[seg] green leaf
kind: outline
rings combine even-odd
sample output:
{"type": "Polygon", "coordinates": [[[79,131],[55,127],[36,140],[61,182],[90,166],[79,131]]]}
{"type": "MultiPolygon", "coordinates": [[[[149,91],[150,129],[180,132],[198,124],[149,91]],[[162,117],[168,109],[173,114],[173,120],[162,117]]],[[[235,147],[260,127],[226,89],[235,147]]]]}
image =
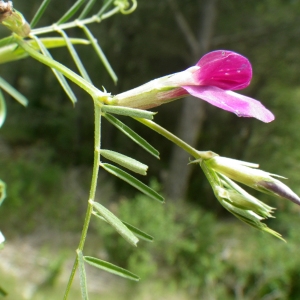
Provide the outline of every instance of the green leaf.
{"type": "Polygon", "coordinates": [[[107,0],[104,4],[103,6],[97,14],[98,17],[101,17],[109,6],[113,3],[114,0],[107,0]]]}
{"type": "Polygon", "coordinates": [[[5,46],[9,45],[16,42],[15,41],[15,40],[13,36],[10,36],[0,39],[0,48],[4,47],[5,46]]]}
{"type": "Polygon", "coordinates": [[[105,170],[131,185],[145,194],[151,198],[158,201],[162,203],[164,202],[164,198],[155,191],[131,175],[117,167],[114,166],[106,163],[102,164],[99,165],[105,169],[105,170]]]}
{"type": "MultiPolygon", "coordinates": [[[[150,235],[141,230],[130,224],[126,222],[121,220],[123,224],[139,238],[144,240],[148,242],[153,242],[154,238],[150,235]]],[[[106,221],[98,212],[94,211],[93,210],[93,215],[102,220],[102,221],[106,221]]]]}
{"type": "Polygon", "coordinates": [[[103,111],[109,113],[127,116],[134,117],[142,118],[152,120],[154,115],[157,113],[145,110],[132,108],[119,106],[107,105],[103,105],[102,108],[103,111]]]}
{"type": "MultiPolygon", "coordinates": [[[[1,90],[0,91],[0,128],[1,128],[5,120],[7,111],[6,108],[5,100],[3,94],[1,90]]],[[[0,206],[1,204],[1,193],[0,195],[0,206]]]]}
{"type": "Polygon", "coordinates": [[[28,102],[27,98],[24,96],[12,86],[6,81],[1,77],[0,78],[0,88],[1,88],[9,94],[16,100],[21,104],[24,106],[27,106],[28,102]]]}
{"type": "Polygon", "coordinates": [[[87,285],[86,275],[84,263],[84,258],[81,250],[77,250],[77,254],[78,260],[79,272],[80,284],[82,299],[84,300],[88,300],[88,296],[87,285]]]}
{"type": "Polygon", "coordinates": [[[31,22],[30,21],[30,25],[31,29],[34,28],[42,16],[44,12],[49,4],[51,0],[44,0],[35,14],[31,22]]]}
{"type": "Polygon", "coordinates": [[[101,155],[107,159],[112,161],[132,171],[142,175],[146,175],[147,173],[148,166],[134,159],[127,156],[114,151],[102,149],[100,151],[101,155]]]}
{"type": "MultiPolygon", "coordinates": [[[[14,39],[10,40],[14,43],[9,43],[6,45],[0,46],[0,64],[25,58],[29,56],[27,52],[22,48],[17,45],[14,41],[14,39]]],[[[59,37],[54,37],[50,38],[43,38],[39,40],[44,44],[47,49],[61,47],[65,47],[66,43],[64,39],[59,37]]],[[[73,44],[77,44],[88,45],[91,43],[85,39],[81,39],[73,38],[69,40],[73,44]]],[[[26,42],[31,45],[33,49],[40,50],[39,46],[35,40],[30,40],[26,42]]]]}
{"type": "Polygon", "coordinates": [[[117,83],[118,78],[111,66],[104,53],[98,43],[97,39],[94,38],[94,37],[88,28],[84,25],[80,28],[82,28],[89,41],[90,41],[96,53],[102,62],[107,71],[111,77],[114,83],[117,83]]]}
{"type": "MultiPolygon", "coordinates": [[[[53,68],[51,68],[54,74],[62,87],[66,93],[73,104],[77,103],[77,99],[71,88],[62,73],[53,68]]],[[[50,53],[43,44],[36,36],[35,39],[37,42],[43,54],[47,57],[51,59],[52,59],[52,57],[50,53]]]]}
{"type": "Polygon", "coordinates": [[[103,116],[112,124],[127,136],[132,140],[151,154],[155,157],[159,159],[159,152],[144,139],[139,135],[122,122],[110,114],[104,113],[103,116]]]}
{"type": "Polygon", "coordinates": [[[127,241],[132,245],[135,246],[137,245],[138,239],[121,221],[120,219],[119,219],[111,212],[99,203],[91,201],[90,202],[93,206],[93,207],[110,225],[127,241]]]}
{"type": "Polygon", "coordinates": [[[57,24],[61,24],[66,22],[67,21],[77,12],[80,7],[84,4],[85,0],[78,0],[78,1],[74,3],[72,7],[58,20],[57,24]]]}
{"type": "Polygon", "coordinates": [[[127,228],[131,231],[139,238],[149,242],[153,242],[154,238],[150,235],[141,230],[130,224],[124,221],[122,221],[124,225],[126,225],[127,228]]]}
{"type": "Polygon", "coordinates": [[[65,32],[61,30],[57,31],[62,35],[66,43],[68,49],[79,71],[82,77],[86,80],[91,83],[91,80],[87,72],[78,55],[71,41],[65,32]]]}
{"type": "Polygon", "coordinates": [[[88,14],[92,8],[94,4],[95,4],[97,0],[90,0],[87,4],[82,12],[78,18],[79,20],[80,18],[80,20],[85,18],[88,14]]]}
{"type": "Polygon", "coordinates": [[[98,268],[114,274],[131,280],[138,281],[141,279],[138,276],[127,270],[110,263],[107,262],[93,257],[88,256],[84,256],[84,260],[91,265],[98,268]]]}

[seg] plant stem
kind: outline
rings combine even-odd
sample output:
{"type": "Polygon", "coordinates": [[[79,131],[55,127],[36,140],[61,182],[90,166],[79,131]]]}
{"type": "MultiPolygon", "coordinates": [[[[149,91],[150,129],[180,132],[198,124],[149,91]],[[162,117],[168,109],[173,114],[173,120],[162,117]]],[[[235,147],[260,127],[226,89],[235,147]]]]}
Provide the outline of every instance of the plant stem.
{"type": "MultiPolygon", "coordinates": [[[[94,202],[96,192],[98,176],[100,161],[101,134],[101,107],[94,101],[95,124],[94,133],[94,158],[92,176],[89,197],[88,205],[86,213],[83,227],[79,244],[77,250],[83,251],[84,246],[91,217],[93,209],[93,205],[89,202],[94,202]]],[[[73,266],[65,292],[64,299],[65,300],[67,299],[77,269],[78,263],[78,259],[77,254],[73,266]]]]}
{"type": "Polygon", "coordinates": [[[85,24],[83,25],[90,24],[95,22],[99,23],[103,20],[108,18],[117,13],[120,11],[120,7],[116,7],[114,8],[108,12],[100,16],[97,15],[81,20],[78,19],[67,23],[61,24],[53,24],[53,25],[32,30],[31,33],[35,35],[43,34],[53,32],[59,27],[62,31],[63,30],[76,27],[80,24],[85,24]]]}
{"type": "MultiPolygon", "coordinates": [[[[94,98],[96,97],[100,98],[109,96],[107,94],[107,93],[102,92],[93,85],[67,67],[60,63],[40,53],[33,48],[25,41],[21,39],[16,36],[16,41],[18,45],[22,48],[31,56],[35,59],[44,64],[50,67],[55,69],[61,73],[87,92],[94,98]]],[[[38,39],[37,42],[39,42],[38,39]]]]}
{"type": "Polygon", "coordinates": [[[150,128],[171,141],[178,146],[191,155],[197,159],[207,159],[211,158],[216,155],[218,155],[211,151],[199,151],[194,148],[161,126],[154,122],[146,119],[140,118],[133,118],[136,120],[150,128]]]}

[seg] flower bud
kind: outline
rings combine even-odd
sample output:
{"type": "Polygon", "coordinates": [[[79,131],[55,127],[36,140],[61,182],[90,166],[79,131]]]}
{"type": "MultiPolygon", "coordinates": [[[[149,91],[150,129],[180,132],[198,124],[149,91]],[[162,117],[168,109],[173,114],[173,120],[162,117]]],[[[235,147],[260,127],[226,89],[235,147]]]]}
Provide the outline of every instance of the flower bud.
{"type": "Polygon", "coordinates": [[[300,198],[288,187],[284,184],[278,180],[272,177],[273,176],[281,177],[252,167],[256,165],[240,161],[218,156],[216,156],[206,161],[206,165],[211,168],[218,173],[222,174],[234,180],[242,183],[252,188],[265,193],[281,197],[290,200],[296,204],[300,205],[300,198]]]}
{"type": "Polygon", "coordinates": [[[2,1],[0,1],[0,23],[18,35],[22,37],[25,37],[29,35],[30,31],[30,26],[25,19],[22,14],[14,9],[13,10],[13,5],[11,1],[6,2],[2,1]]]}

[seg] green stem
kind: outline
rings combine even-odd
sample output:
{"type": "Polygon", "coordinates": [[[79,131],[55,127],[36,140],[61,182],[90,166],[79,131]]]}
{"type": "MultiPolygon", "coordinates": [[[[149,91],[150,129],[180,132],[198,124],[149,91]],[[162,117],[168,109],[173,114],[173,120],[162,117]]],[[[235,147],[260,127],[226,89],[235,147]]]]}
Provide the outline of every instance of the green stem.
{"type": "Polygon", "coordinates": [[[214,152],[210,151],[199,151],[194,148],[161,126],[154,122],[146,119],[140,118],[133,118],[136,120],[150,128],[158,133],[168,139],[188,153],[197,159],[207,159],[211,158],[216,155],[214,152]]]}
{"type": "MultiPolygon", "coordinates": [[[[92,215],[93,207],[91,203],[95,200],[95,196],[96,192],[98,176],[100,161],[101,134],[101,107],[94,102],[95,119],[94,138],[94,158],[92,175],[91,184],[89,195],[89,200],[83,227],[79,244],[77,250],[83,251],[84,246],[90,221],[92,215]]],[[[78,256],[76,256],[73,266],[65,292],[64,299],[65,300],[67,299],[70,291],[73,280],[77,269],[78,263],[78,256]]]]}
{"type": "Polygon", "coordinates": [[[32,30],[31,33],[35,35],[43,34],[53,32],[58,28],[62,30],[68,29],[76,27],[80,24],[86,25],[88,24],[95,23],[95,22],[99,23],[103,20],[108,18],[117,13],[120,11],[120,7],[116,7],[114,8],[108,12],[100,16],[96,15],[92,16],[83,20],[78,20],[78,19],[67,23],[61,24],[53,24],[53,25],[32,30]]]}
{"type": "MultiPolygon", "coordinates": [[[[35,59],[48,66],[55,69],[61,73],[87,92],[94,98],[97,97],[97,98],[108,97],[107,93],[102,92],[93,85],[77,74],[62,64],[40,53],[33,48],[25,41],[21,39],[16,36],[15,38],[18,45],[22,48],[31,56],[35,59]]],[[[39,42],[38,39],[37,42],[39,42]]]]}

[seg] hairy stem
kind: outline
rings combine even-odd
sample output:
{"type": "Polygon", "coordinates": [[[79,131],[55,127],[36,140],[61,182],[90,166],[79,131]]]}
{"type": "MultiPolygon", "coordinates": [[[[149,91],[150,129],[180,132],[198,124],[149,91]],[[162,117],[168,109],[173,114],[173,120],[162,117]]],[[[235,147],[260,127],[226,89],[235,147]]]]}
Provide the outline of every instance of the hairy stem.
{"type": "MultiPolygon", "coordinates": [[[[80,240],[77,251],[83,251],[84,246],[90,221],[92,215],[93,207],[91,203],[95,200],[95,196],[96,192],[98,176],[100,161],[101,134],[101,107],[94,102],[95,123],[94,134],[94,158],[92,176],[89,197],[88,205],[86,213],[83,227],[80,240]]],[[[78,259],[77,254],[76,256],[71,273],[69,279],[64,296],[64,300],[67,300],[75,274],[77,269],[78,263],[78,259]]]]}

